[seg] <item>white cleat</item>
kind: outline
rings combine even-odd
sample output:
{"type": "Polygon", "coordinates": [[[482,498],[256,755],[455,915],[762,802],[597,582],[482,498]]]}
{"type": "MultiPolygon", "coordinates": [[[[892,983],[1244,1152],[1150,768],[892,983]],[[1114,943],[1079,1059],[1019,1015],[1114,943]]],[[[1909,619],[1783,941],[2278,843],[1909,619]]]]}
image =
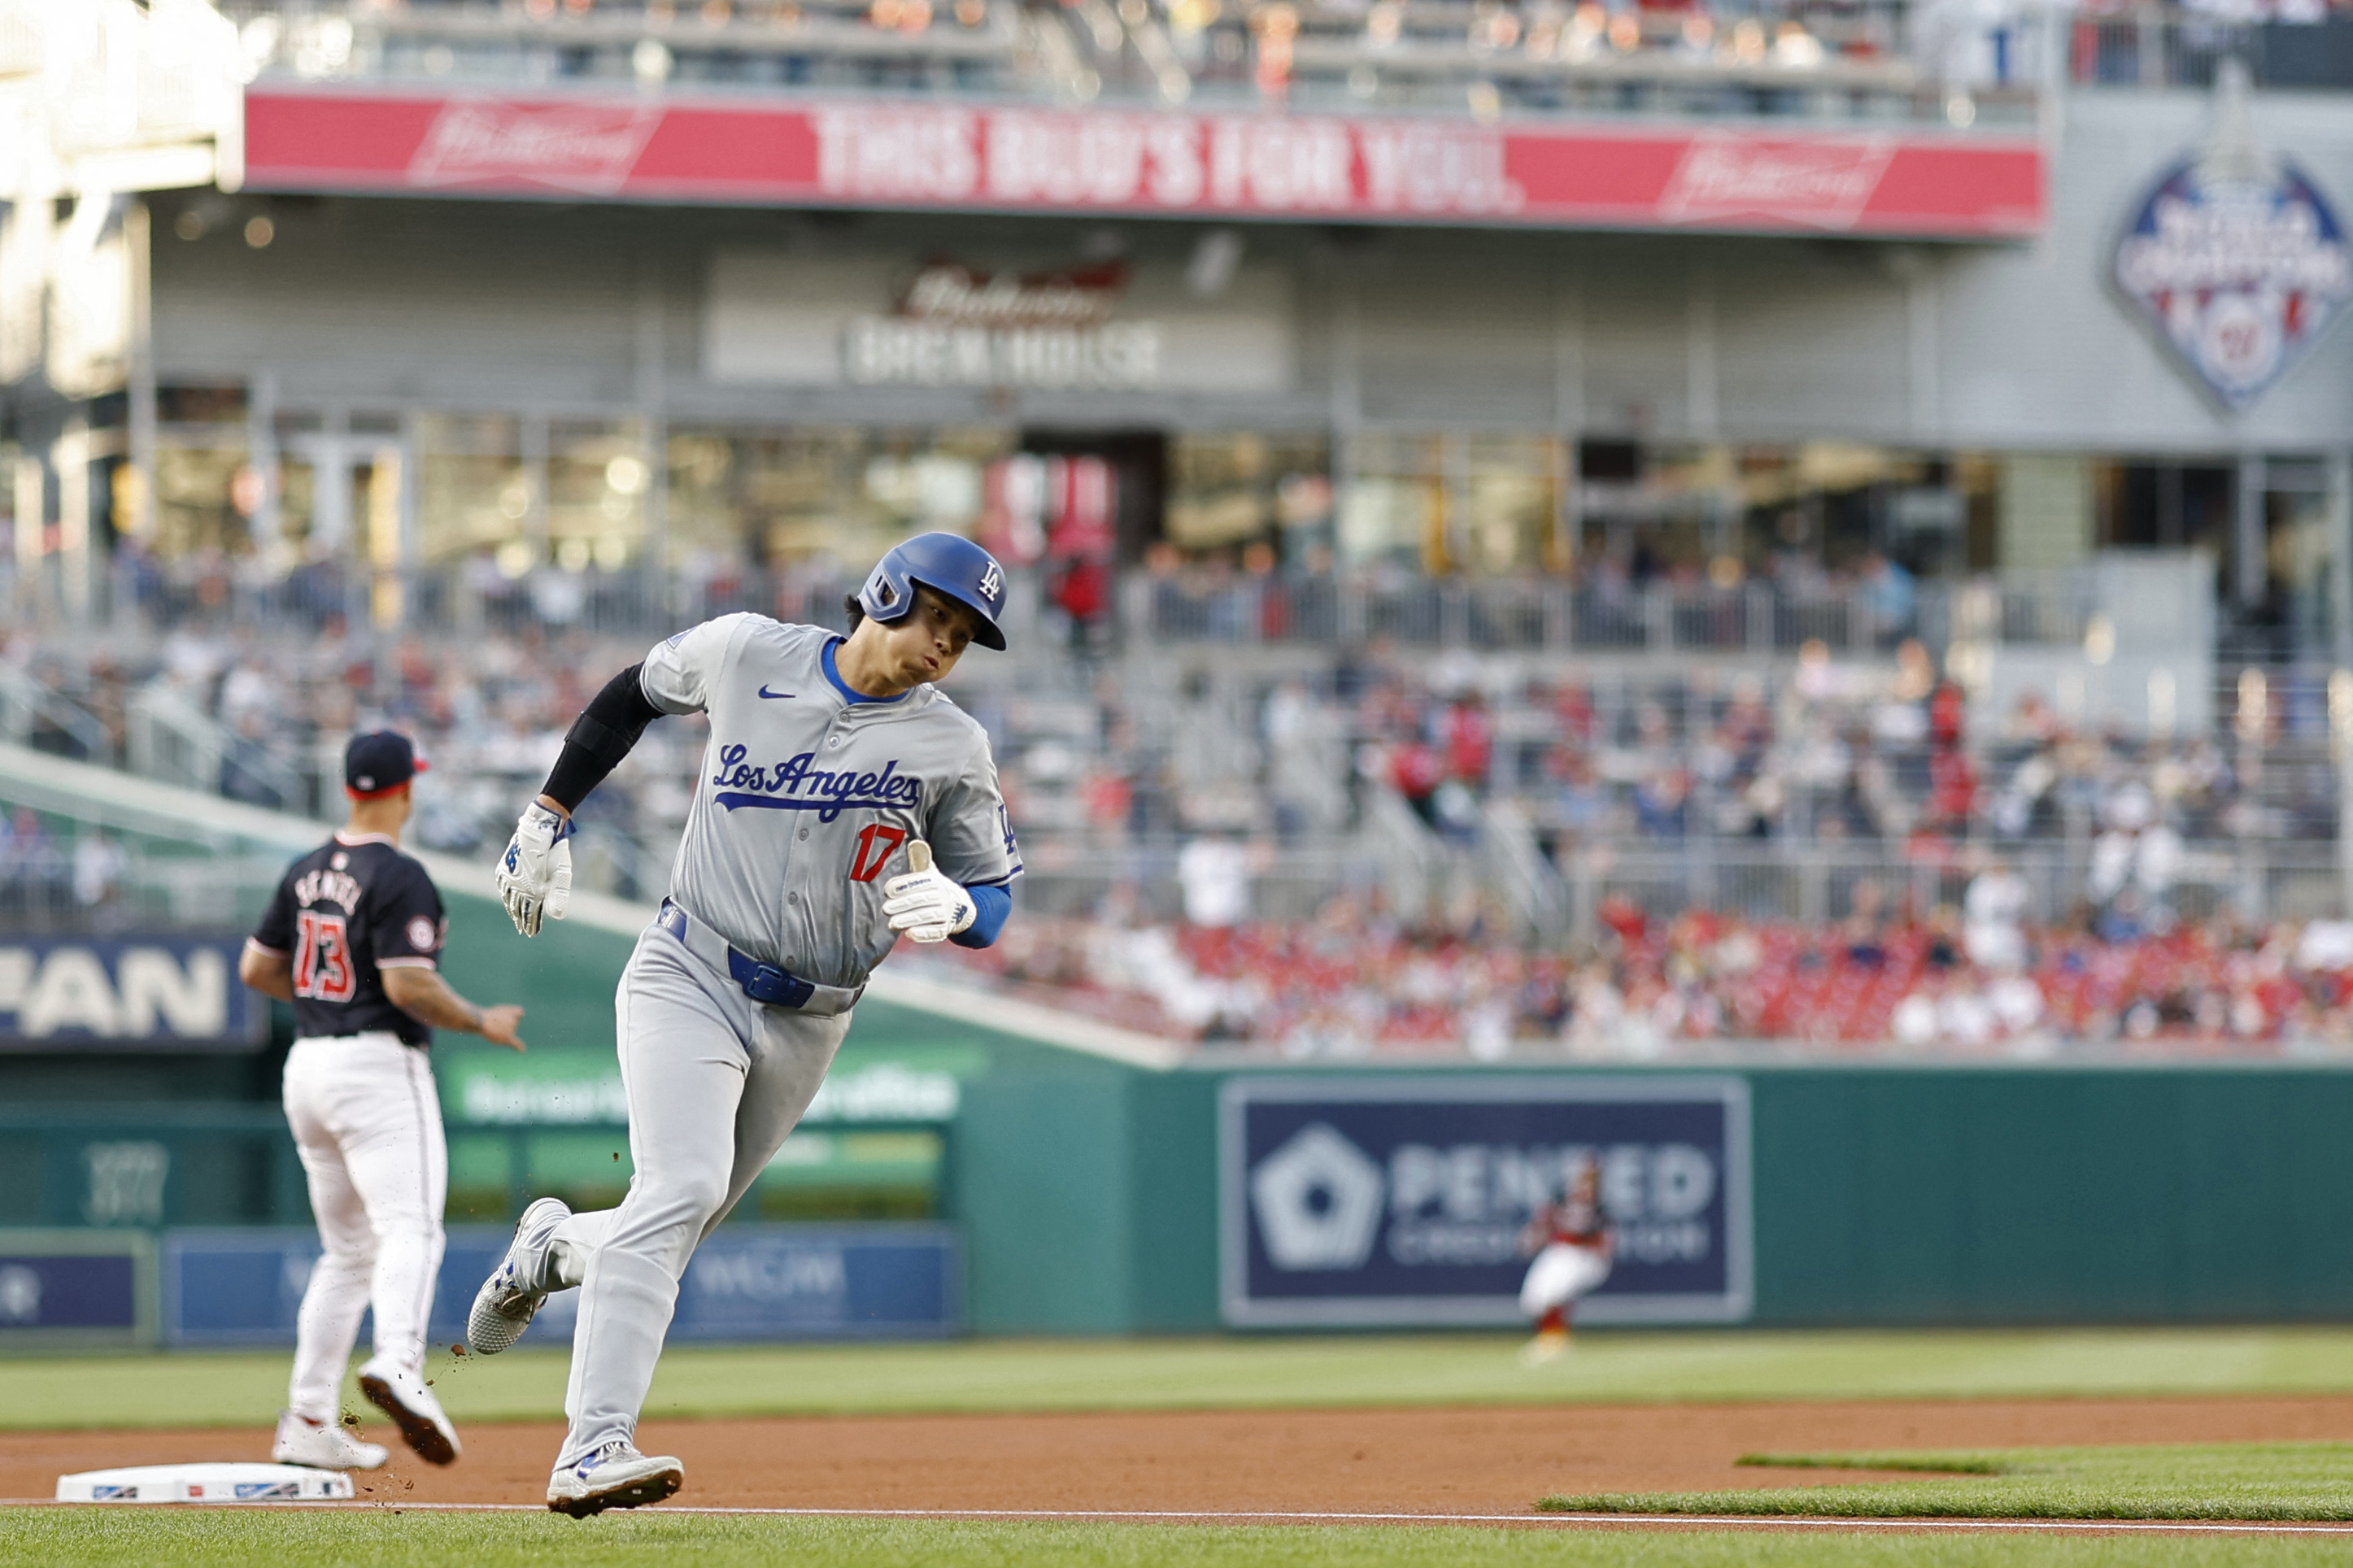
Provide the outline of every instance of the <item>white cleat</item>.
{"type": "Polygon", "coordinates": [[[290,1410],[281,1412],[271,1452],[273,1462],[329,1470],[375,1469],[385,1465],[389,1452],[383,1447],[359,1440],[337,1424],[314,1422],[290,1410]]]}
{"type": "Polygon", "coordinates": [[[390,1365],[378,1358],[362,1365],[357,1378],[362,1393],[393,1420],[407,1445],[423,1459],[438,1466],[449,1465],[462,1451],[455,1430],[437,1399],[417,1373],[390,1365]]]}
{"type": "Polygon", "coordinates": [[[646,1457],[627,1441],[617,1439],[553,1471],[546,1494],[549,1510],[582,1519],[611,1508],[632,1508],[663,1500],[680,1490],[683,1483],[682,1463],[674,1457],[646,1457]]]}
{"type": "Polygon", "coordinates": [[[496,1354],[511,1347],[522,1335],[550,1292],[545,1287],[546,1256],[556,1227],[573,1213],[561,1200],[551,1197],[537,1199],[524,1209],[506,1255],[480,1287],[469,1313],[466,1344],[474,1354],[496,1354]]]}
{"type": "Polygon", "coordinates": [[[1549,1363],[1565,1354],[1570,1348],[1570,1336],[1566,1331],[1544,1330],[1525,1343],[1519,1352],[1519,1363],[1523,1367],[1531,1368],[1549,1363]]]}

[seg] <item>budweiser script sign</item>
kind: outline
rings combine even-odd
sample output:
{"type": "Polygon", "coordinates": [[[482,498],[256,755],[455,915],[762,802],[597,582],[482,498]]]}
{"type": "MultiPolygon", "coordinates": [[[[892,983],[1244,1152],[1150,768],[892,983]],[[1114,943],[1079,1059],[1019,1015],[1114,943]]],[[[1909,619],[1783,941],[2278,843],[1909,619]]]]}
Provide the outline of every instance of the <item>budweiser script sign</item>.
{"type": "Polygon", "coordinates": [[[1160,327],[1150,321],[1113,322],[1107,319],[1128,274],[1117,263],[1027,277],[980,274],[955,263],[934,262],[920,269],[899,297],[897,316],[854,318],[842,339],[844,378],[857,384],[1060,389],[1134,388],[1155,384],[1159,376],[1160,327]]]}
{"type": "Polygon", "coordinates": [[[979,274],[955,263],[933,263],[921,268],[900,297],[901,315],[952,325],[1094,327],[1103,323],[1126,280],[1126,269],[1118,264],[1028,277],[979,274]]]}
{"type": "Polygon", "coordinates": [[[594,195],[618,192],[663,115],[660,108],[647,106],[525,107],[494,101],[457,100],[445,105],[437,116],[407,170],[410,184],[427,186],[522,181],[594,195]]]}
{"type": "Polygon", "coordinates": [[[1704,222],[1750,216],[1836,230],[1853,228],[1893,161],[1896,146],[1890,137],[1868,137],[1852,141],[1771,141],[1712,134],[1697,137],[1683,157],[1660,204],[1660,216],[1672,222],[1704,222]]]}

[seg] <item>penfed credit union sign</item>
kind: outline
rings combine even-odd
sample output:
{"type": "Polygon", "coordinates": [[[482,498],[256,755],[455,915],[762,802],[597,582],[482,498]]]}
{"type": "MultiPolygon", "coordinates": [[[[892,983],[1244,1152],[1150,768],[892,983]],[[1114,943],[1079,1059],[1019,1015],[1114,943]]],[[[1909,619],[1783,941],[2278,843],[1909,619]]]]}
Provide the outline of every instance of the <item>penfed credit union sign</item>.
{"type": "Polygon", "coordinates": [[[1520,1321],[1517,1295],[1529,1261],[1521,1246],[1526,1226],[1588,1162],[1599,1172],[1602,1205],[1616,1238],[1616,1261],[1605,1283],[1578,1305],[1579,1322],[1739,1322],[1752,1309],[1747,1086],[1736,1076],[1233,1077],[1222,1087],[1220,1109],[1221,1311],[1234,1327],[1503,1325],[1520,1321]]]}

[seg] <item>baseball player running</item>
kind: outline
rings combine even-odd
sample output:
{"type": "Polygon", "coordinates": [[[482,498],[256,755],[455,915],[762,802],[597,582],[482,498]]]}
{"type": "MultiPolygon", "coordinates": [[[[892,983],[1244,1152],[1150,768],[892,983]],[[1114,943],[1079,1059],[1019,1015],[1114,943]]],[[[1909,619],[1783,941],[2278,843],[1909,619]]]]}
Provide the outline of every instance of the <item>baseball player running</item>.
{"type": "Polygon", "coordinates": [[[1520,1310],[1534,1321],[1535,1335],[1522,1351],[1523,1364],[1537,1365],[1558,1357],[1568,1347],[1570,1313],[1575,1300],[1600,1286],[1613,1268],[1614,1236],[1600,1199],[1600,1174],[1598,1163],[1588,1157],[1578,1168],[1565,1196],[1534,1215],[1523,1238],[1523,1254],[1535,1254],[1521,1288],[1520,1310]]]}
{"type": "Polygon", "coordinates": [[[563,914],[569,896],[571,814],[659,715],[706,711],[712,731],[668,896],[627,963],[616,994],[617,1038],[636,1173],[618,1209],[576,1215],[551,1197],[526,1208],[508,1253],[477,1294],[467,1332],[476,1352],[495,1353],[513,1344],[550,1291],[582,1286],[566,1403],[570,1425],[546,1493],[550,1508],[576,1517],[660,1500],[683,1485],[680,1460],[640,1454],[632,1441],[687,1265],[698,1244],[745,1194],[809,1104],[844,1036],[866,978],[900,936],[986,947],[1003,928],[1020,867],[985,730],[934,689],[972,642],[1001,651],[1005,574],[986,550],[955,535],[930,532],[889,551],[849,603],[849,635],[735,613],[673,636],[611,680],[574,725],[541,795],[525,810],[497,875],[501,893],[523,936],[563,914]]]}
{"type": "Polygon", "coordinates": [[[448,1162],[438,1098],[427,1056],[434,1026],[470,1032],[519,1051],[521,1006],[478,1007],[454,993],[436,972],[447,925],[438,894],[423,867],[396,847],[411,807],[411,777],[426,768],[405,736],[383,731],[353,739],[344,761],[350,820],[328,843],[292,864],[239,961],[246,984],[292,1005],[298,1031],[283,1072],[283,1099],[324,1250],[302,1297],[288,1408],[281,1414],[272,1450],[276,1461],[328,1468],[376,1468],[386,1461],[385,1448],[356,1440],[337,1423],[338,1392],[364,1311],[374,1305],[374,1357],[360,1369],[359,1384],[424,1460],[446,1466],[461,1451],[456,1433],[422,1376],[427,1321],[442,1251],[448,1162]]]}

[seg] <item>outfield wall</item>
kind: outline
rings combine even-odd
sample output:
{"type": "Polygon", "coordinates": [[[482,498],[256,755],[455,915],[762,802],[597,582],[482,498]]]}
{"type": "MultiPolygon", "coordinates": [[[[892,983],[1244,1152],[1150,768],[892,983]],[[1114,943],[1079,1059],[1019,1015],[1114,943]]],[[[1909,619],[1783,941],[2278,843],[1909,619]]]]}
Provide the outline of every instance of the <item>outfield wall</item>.
{"type": "MultiPolygon", "coordinates": [[[[1664,1099],[1703,1079],[1737,1085],[1743,1133],[1712,1153],[1724,1181],[1745,1170],[1742,1199],[1705,1213],[1712,1247],[1746,1239],[1739,1289],[1681,1321],[1728,1321],[1784,1326],[2335,1321],[2353,1313],[2353,1069],[2325,1064],[2235,1067],[1897,1066],[1742,1067],[1735,1057],[1693,1068],[1211,1069],[1176,1065],[1175,1047],[1057,1013],[927,980],[895,963],[877,978],[815,1116],[771,1172],[780,1191],[807,1180],[926,1182],[964,1237],[965,1323],[978,1333],[1199,1332],[1234,1325],[1220,1257],[1220,1101],[1267,1079],[1434,1100],[1483,1085],[1506,1105],[1612,1090],[1664,1099]]],[[[490,1206],[452,1218],[500,1219],[517,1193],[594,1170],[617,1191],[628,1171],[612,1068],[612,985],[648,910],[593,898],[538,942],[522,942],[488,895],[487,867],[431,859],[452,915],[444,973],[468,995],[524,1003],[528,1058],[448,1039],[435,1051],[452,1127],[453,1182],[490,1206]]],[[[290,1142],[265,1094],[237,1102],[169,1057],[59,1054],[0,1063],[0,1179],[14,1226],[139,1229],[308,1222],[290,1142]]],[[[290,854],[318,841],[318,826],[0,747],[0,784],[10,800],[57,801],[115,828],[290,854]]],[[[267,1054],[247,1058],[257,1083],[271,1068],[267,1054]]]]}
{"type": "MultiPolygon", "coordinates": [[[[2353,1313],[2353,1076],[2337,1068],[1835,1067],[1746,1070],[1753,1137],[1754,1308],[1746,1321],[1767,1326],[2343,1321],[2353,1313]]],[[[982,1332],[1205,1331],[1219,1328],[1217,1100],[1229,1074],[1187,1069],[1155,1075],[1091,1062],[1040,1070],[1009,1065],[972,1087],[959,1143],[961,1203],[971,1251],[973,1327],[982,1332]]],[[[1411,1081],[1478,1076],[1477,1072],[1333,1075],[1411,1081]]]]}

